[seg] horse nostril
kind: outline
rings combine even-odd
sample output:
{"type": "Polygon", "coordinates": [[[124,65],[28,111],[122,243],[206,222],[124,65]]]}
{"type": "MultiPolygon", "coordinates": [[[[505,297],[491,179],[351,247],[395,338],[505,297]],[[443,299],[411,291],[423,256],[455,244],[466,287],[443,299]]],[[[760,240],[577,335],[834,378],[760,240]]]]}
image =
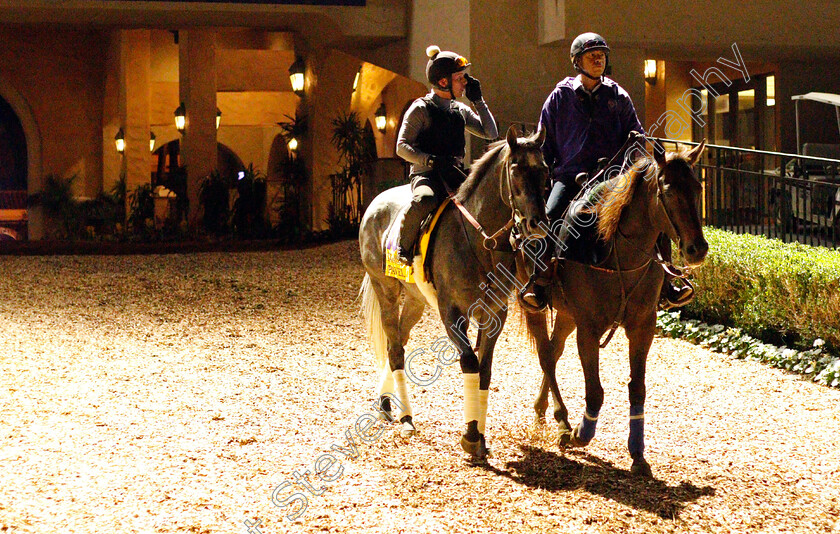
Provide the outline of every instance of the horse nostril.
{"type": "Polygon", "coordinates": [[[686,249],[686,253],[690,256],[695,256],[697,251],[697,249],[694,244],[689,244],[686,249]]]}
{"type": "Polygon", "coordinates": [[[533,234],[538,235],[544,235],[545,233],[539,223],[539,219],[533,218],[528,220],[529,231],[533,234]]]}

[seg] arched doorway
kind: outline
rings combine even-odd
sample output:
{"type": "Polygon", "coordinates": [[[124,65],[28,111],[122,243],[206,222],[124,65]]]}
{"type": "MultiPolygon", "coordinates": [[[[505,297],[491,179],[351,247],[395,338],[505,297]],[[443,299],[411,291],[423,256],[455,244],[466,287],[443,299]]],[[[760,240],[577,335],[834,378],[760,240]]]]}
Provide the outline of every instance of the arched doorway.
{"type": "Polygon", "coordinates": [[[21,122],[15,112],[7,101],[0,96],[0,240],[16,240],[27,239],[28,230],[27,223],[28,169],[29,165],[26,138],[21,122]]]}
{"type": "MultiPolygon", "coordinates": [[[[150,182],[154,191],[160,185],[175,193],[175,213],[173,217],[178,221],[185,217],[188,212],[187,174],[188,170],[183,166],[180,155],[180,139],[175,139],[157,148],[153,153],[150,182]]],[[[225,145],[217,142],[217,161],[216,168],[231,190],[236,187],[237,181],[245,170],[243,162],[235,152],[225,145]]]]}
{"type": "MultiPolygon", "coordinates": [[[[153,187],[170,183],[171,177],[181,172],[180,141],[176,139],[157,148],[153,153],[153,166],[151,172],[151,183],[153,187]]],[[[239,173],[245,170],[243,162],[235,152],[225,145],[217,142],[217,163],[216,168],[222,177],[227,178],[232,188],[235,184],[239,173]]]]}

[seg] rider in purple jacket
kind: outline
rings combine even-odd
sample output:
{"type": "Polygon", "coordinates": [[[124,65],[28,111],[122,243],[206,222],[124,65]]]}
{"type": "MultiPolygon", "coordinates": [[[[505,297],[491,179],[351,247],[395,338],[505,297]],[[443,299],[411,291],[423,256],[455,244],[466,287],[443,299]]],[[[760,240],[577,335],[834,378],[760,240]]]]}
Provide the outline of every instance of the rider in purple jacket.
{"type": "MultiPolygon", "coordinates": [[[[619,162],[623,161],[625,154],[619,154],[632,131],[644,133],[630,96],[617,82],[603,76],[608,64],[610,48],[599,34],[585,33],[578,36],[571,45],[570,58],[578,76],[566,78],[558,83],[543,105],[539,126],[547,131],[543,150],[545,160],[551,170],[552,188],[546,204],[546,211],[550,222],[564,218],[568,206],[581,189],[575,178],[581,173],[587,173],[591,178],[598,170],[599,160],[615,158],[619,162]]],[[[551,282],[548,271],[537,273],[525,289],[522,297],[528,307],[542,309],[546,304],[544,286],[551,282]]],[[[677,300],[681,296],[672,294],[675,289],[665,296],[677,300]]],[[[546,260],[552,253],[551,247],[546,247],[546,260]]],[[[550,265],[550,261],[541,261],[542,265],[550,265]]]]}

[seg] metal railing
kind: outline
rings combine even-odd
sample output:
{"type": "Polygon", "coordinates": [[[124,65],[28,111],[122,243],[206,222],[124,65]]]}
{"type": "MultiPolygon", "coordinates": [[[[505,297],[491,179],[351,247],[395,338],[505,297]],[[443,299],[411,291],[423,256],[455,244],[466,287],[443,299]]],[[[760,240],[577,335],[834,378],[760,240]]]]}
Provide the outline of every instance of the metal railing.
{"type": "MultiPolygon", "coordinates": [[[[706,150],[699,166],[698,177],[703,184],[702,216],[705,224],[737,233],[762,235],[788,242],[798,241],[804,244],[836,248],[840,245],[840,160],[834,159],[706,144],[706,150]]],[[[668,149],[679,142],[671,139],[659,139],[668,149]]],[[[696,146],[697,143],[679,141],[682,145],[696,146]]]]}

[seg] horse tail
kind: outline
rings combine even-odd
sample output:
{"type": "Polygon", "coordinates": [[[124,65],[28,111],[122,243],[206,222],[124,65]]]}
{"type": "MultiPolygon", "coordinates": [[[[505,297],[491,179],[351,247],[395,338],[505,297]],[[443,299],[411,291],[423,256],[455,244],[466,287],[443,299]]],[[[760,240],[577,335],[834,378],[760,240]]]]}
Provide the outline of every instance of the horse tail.
{"type": "Polygon", "coordinates": [[[360,311],[364,321],[369,341],[371,343],[376,360],[377,370],[388,369],[389,363],[387,351],[387,343],[381,317],[381,306],[372,285],[370,275],[366,273],[359,291],[361,302],[360,311]]]}

